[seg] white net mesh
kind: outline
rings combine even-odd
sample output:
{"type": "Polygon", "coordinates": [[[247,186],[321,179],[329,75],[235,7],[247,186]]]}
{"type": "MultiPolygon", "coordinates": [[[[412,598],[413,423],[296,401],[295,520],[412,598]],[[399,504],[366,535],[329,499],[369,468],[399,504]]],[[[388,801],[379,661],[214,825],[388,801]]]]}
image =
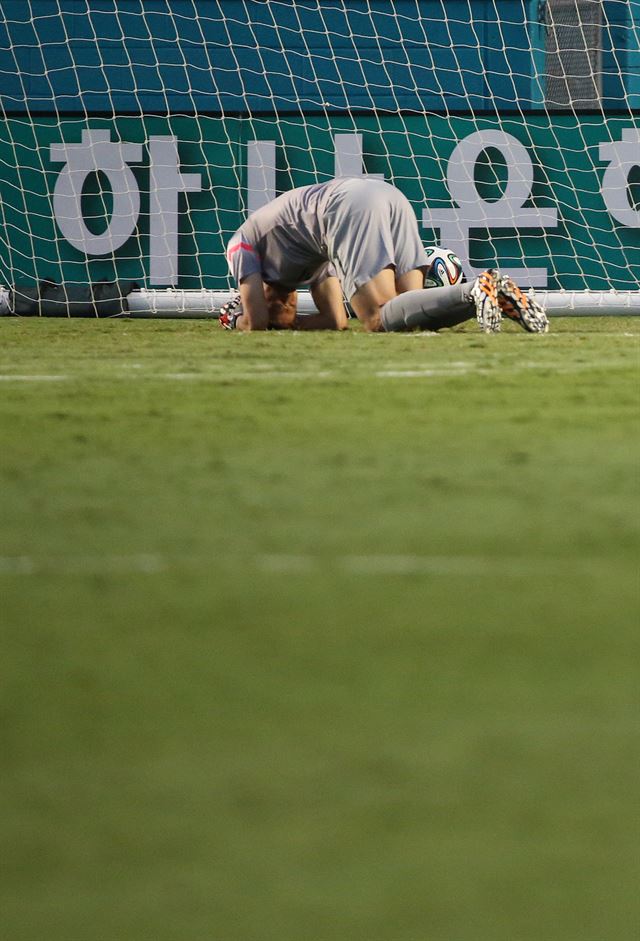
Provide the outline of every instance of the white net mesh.
{"type": "Polygon", "coordinates": [[[25,286],[44,279],[73,284],[128,278],[147,288],[224,291],[228,286],[224,244],[246,213],[286,189],[340,175],[377,174],[399,187],[412,201],[427,242],[440,241],[460,254],[469,275],[495,263],[525,284],[552,291],[636,291],[640,285],[640,0],[396,0],[307,0],[301,3],[235,0],[0,0],[0,284],[25,286]]]}

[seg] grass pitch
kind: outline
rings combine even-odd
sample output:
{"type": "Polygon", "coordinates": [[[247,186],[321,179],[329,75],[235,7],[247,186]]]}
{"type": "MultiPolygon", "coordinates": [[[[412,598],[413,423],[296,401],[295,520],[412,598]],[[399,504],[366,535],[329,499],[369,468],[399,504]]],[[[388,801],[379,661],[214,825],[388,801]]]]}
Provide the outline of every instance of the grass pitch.
{"type": "Polygon", "coordinates": [[[235,335],[206,322],[4,320],[0,321],[2,713],[2,935],[11,941],[534,941],[627,941],[640,924],[637,815],[637,679],[632,650],[637,638],[639,327],[635,320],[555,320],[550,336],[479,336],[471,326],[438,335],[235,335]]]}

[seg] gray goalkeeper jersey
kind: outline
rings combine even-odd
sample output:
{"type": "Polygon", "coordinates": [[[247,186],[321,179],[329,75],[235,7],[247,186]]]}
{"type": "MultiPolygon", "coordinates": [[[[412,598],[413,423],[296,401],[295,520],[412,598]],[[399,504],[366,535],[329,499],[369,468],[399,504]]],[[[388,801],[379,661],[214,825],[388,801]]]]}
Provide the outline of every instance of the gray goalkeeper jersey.
{"type": "Polygon", "coordinates": [[[227,256],[230,269],[237,283],[253,273],[260,273],[264,281],[282,285],[290,289],[318,283],[330,275],[338,276],[347,299],[385,267],[394,265],[397,276],[427,265],[427,257],[419,235],[417,221],[411,205],[400,191],[383,181],[365,178],[338,178],[325,183],[298,188],[285,193],[252,214],[228,242],[227,256]]]}

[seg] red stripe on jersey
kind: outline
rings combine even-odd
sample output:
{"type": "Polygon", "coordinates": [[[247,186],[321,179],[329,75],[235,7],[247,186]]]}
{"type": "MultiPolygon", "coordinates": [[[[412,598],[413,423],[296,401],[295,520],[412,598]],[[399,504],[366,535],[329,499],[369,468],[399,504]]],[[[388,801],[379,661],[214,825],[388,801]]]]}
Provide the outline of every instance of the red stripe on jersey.
{"type": "Polygon", "coordinates": [[[243,249],[251,252],[256,253],[254,247],[247,243],[241,242],[229,248],[227,253],[227,257],[229,257],[237,251],[243,249]]]}

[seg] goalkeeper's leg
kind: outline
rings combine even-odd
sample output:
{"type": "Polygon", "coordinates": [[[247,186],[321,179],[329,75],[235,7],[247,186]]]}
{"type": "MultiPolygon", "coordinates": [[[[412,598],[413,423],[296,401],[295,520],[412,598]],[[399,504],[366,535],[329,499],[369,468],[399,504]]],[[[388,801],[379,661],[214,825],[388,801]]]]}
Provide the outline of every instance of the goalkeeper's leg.
{"type": "Polygon", "coordinates": [[[446,287],[409,291],[390,300],[381,307],[380,316],[383,329],[388,332],[405,331],[416,327],[433,331],[453,326],[475,317],[482,328],[489,333],[499,331],[501,316],[498,301],[498,273],[492,270],[485,272],[474,281],[446,287]]]}
{"type": "Polygon", "coordinates": [[[469,295],[469,285],[459,284],[451,286],[416,290],[403,293],[384,304],[381,310],[381,318],[383,329],[387,332],[407,331],[416,328],[433,331],[459,324],[474,317],[475,307],[469,295]]]}

